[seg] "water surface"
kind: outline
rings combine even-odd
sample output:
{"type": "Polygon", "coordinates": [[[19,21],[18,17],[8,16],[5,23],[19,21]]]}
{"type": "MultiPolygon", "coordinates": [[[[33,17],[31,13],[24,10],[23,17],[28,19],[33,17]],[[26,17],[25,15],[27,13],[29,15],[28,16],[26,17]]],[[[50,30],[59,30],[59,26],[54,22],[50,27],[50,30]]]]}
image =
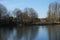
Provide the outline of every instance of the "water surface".
{"type": "Polygon", "coordinates": [[[60,40],[60,25],[50,25],[48,26],[23,26],[15,28],[10,29],[8,28],[0,28],[0,40],[60,40]]]}

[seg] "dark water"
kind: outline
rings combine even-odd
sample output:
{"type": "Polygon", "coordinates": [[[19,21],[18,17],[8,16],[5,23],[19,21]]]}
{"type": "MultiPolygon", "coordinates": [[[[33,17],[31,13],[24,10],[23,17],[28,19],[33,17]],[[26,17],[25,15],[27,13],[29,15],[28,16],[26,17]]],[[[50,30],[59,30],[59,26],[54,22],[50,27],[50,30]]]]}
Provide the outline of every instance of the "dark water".
{"type": "Polygon", "coordinates": [[[0,40],[60,40],[60,25],[51,25],[47,26],[27,26],[26,28],[26,26],[14,28],[13,29],[5,28],[1,28],[0,31],[0,40]]]}

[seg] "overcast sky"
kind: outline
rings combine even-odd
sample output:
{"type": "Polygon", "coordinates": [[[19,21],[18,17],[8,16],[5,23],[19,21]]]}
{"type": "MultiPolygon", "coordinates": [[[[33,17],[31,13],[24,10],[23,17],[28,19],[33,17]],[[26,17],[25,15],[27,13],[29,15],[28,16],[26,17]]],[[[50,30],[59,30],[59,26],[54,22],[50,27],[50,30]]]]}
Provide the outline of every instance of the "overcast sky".
{"type": "Polygon", "coordinates": [[[48,16],[47,15],[48,7],[51,2],[55,2],[55,1],[59,3],[60,1],[60,0],[0,0],[0,3],[4,5],[7,9],[11,11],[15,9],[16,8],[20,8],[18,9],[24,10],[22,9],[29,7],[27,8],[31,8],[35,9],[38,14],[39,19],[40,18],[44,18],[48,16]]]}

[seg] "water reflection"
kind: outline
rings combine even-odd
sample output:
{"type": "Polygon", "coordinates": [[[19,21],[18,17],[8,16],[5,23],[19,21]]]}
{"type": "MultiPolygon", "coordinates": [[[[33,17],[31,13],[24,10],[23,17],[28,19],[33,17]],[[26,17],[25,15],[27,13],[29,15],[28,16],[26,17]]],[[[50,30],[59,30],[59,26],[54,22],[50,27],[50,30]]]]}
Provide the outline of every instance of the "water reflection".
{"type": "Polygon", "coordinates": [[[39,28],[38,35],[37,35],[35,40],[49,40],[48,35],[48,30],[46,26],[40,26],[39,28]]]}
{"type": "Polygon", "coordinates": [[[53,25],[49,26],[48,27],[49,32],[48,30],[49,33],[49,39],[52,40],[60,40],[60,25],[56,25],[52,26],[53,25]]]}
{"type": "Polygon", "coordinates": [[[18,39],[23,40],[33,40],[35,37],[38,31],[38,27],[34,26],[35,27],[30,26],[32,27],[24,27],[20,29],[21,28],[16,28],[18,29],[17,34],[18,32],[18,39]]]}
{"type": "Polygon", "coordinates": [[[6,28],[1,28],[0,31],[0,40],[60,40],[59,36],[60,38],[60,25],[52,25],[54,26],[50,25],[48,26],[20,26],[16,28],[11,29],[7,28],[5,29],[6,28]]]}

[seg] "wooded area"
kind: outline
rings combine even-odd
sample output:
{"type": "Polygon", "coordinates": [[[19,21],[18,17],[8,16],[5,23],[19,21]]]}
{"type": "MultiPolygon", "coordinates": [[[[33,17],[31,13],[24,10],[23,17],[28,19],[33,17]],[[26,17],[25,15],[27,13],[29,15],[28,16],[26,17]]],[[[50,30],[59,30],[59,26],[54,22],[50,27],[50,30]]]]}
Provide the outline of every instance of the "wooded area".
{"type": "Polygon", "coordinates": [[[60,4],[56,2],[51,3],[49,4],[48,13],[48,18],[49,22],[60,22],[60,4]]]}
{"type": "Polygon", "coordinates": [[[39,18],[38,17],[38,13],[32,8],[26,8],[23,10],[18,9],[20,8],[16,8],[12,11],[8,11],[6,7],[4,5],[0,4],[0,23],[3,24],[15,24],[13,23],[18,24],[34,24],[32,23],[38,24],[45,23],[43,24],[48,23],[55,23],[56,21],[56,23],[60,22],[60,4],[56,2],[51,3],[49,4],[47,17],[43,19],[39,18]]]}
{"type": "Polygon", "coordinates": [[[19,24],[17,23],[22,24],[24,23],[25,25],[26,23],[29,24],[30,22],[30,24],[34,22],[37,22],[38,20],[38,16],[36,11],[32,8],[25,8],[22,12],[20,9],[16,8],[12,11],[8,11],[6,7],[4,5],[0,4],[0,23],[5,24],[3,23],[7,24],[6,23],[8,24],[13,23],[19,24]],[[11,16],[12,15],[14,16],[11,16]]]}

